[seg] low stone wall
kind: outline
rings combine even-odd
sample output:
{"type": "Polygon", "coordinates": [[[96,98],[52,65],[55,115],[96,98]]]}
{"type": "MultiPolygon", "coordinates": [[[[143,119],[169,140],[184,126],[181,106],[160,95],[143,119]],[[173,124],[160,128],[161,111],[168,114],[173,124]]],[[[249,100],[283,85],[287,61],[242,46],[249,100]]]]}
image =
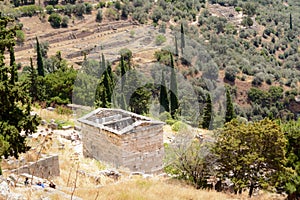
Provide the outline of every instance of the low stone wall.
{"type": "Polygon", "coordinates": [[[12,170],[9,172],[16,174],[20,174],[25,173],[33,175],[38,177],[48,179],[55,176],[59,176],[60,174],[59,163],[59,159],[58,155],[52,155],[47,157],[39,159],[37,162],[31,162],[17,169],[12,170]]]}

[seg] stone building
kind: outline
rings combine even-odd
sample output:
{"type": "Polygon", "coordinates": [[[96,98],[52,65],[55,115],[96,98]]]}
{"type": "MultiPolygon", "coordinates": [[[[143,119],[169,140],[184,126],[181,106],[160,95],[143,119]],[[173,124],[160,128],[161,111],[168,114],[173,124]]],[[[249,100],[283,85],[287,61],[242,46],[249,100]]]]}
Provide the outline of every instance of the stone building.
{"type": "Polygon", "coordinates": [[[83,156],[95,158],[95,159],[109,163],[116,167],[120,167],[120,166],[128,168],[132,171],[137,171],[147,173],[157,173],[162,171],[163,165],[164,148],[163,143],[163,123],[159,121],[155,121],[149,118],[119,109],[111,109],[99,108],[88,114],[78,120],[81,124],[82,139],[83,145],[83,156]]]}

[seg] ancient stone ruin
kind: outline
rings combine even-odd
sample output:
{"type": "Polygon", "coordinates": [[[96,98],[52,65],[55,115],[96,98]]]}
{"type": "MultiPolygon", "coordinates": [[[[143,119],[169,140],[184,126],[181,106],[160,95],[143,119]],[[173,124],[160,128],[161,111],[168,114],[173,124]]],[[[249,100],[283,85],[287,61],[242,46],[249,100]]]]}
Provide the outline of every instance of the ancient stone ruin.
{"type": "Polygon", "coordinates": [[[146,173],[157,173],[162,171],[163,165],[164,148],[163,143],[163,123],[159,121],[155,121],[149,118],[119,109],[111,109],[99,108],[83,117],[78,120],[81,124],[83,151],[83,155],[87,157],[91,157],[111,164],[116,167],[120,167],[120,166],[128,168],[132,171],[138,171],[146,173]]]}

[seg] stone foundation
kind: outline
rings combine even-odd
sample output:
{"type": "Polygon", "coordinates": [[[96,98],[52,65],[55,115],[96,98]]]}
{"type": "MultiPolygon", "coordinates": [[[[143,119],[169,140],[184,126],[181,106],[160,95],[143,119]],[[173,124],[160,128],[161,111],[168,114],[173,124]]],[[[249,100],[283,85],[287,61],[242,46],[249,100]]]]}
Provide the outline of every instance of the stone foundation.
{"type": "Polygon", "coordinates": [[[59,163],[59,159],[58,155],[53,155],[43,158],[40,159],[36,162],[31,162],[17,169],[12,170],[9,172],[16,174],[20,174],[25,173],[30,174],[42,178],[48,179],[55,176],[59,176],[60,174],[59,163]]]}

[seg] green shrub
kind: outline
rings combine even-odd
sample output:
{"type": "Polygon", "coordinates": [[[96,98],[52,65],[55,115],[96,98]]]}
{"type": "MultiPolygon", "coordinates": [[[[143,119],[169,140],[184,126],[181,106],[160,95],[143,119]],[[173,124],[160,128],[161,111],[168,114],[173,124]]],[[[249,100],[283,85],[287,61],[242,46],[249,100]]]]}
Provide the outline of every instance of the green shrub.
{"type": "Polygon", "coordinates": [[[159,119],[164,122],[166,122],[168,120],[172,120],[171,114],[168,112],[164,112],[159,115],[159,119]]]}
{"type": "Polygon", "coordinates": [[[158,35],[155,39],[155,41],[156,45],[160,45],[164,43],[165,41],[166,43],[166,37],[163,35],[158,35]]]}
{"type": "Polygon", "coordinates": [[[168,125],[172,125],[178,121],[173,119],[172,119],[168,119],[165,121],[168,125]]]}
{"type": "Polygon", "coordinates": [[[60,15],[56,13],[52,13],[49,17],[48,20],[53,28],[59,28],[60,26],[60,22],[61,24],[62,19],[60,15]]]}
{"type": "Polygon", "coordinates": [[[187,130],[188,127],[187,124],[184,123],[180,121],[178,121],[174,123],[171,128],[172,128],[172,131],[179,132],[177,131],[183,130],[187,130]]]}

